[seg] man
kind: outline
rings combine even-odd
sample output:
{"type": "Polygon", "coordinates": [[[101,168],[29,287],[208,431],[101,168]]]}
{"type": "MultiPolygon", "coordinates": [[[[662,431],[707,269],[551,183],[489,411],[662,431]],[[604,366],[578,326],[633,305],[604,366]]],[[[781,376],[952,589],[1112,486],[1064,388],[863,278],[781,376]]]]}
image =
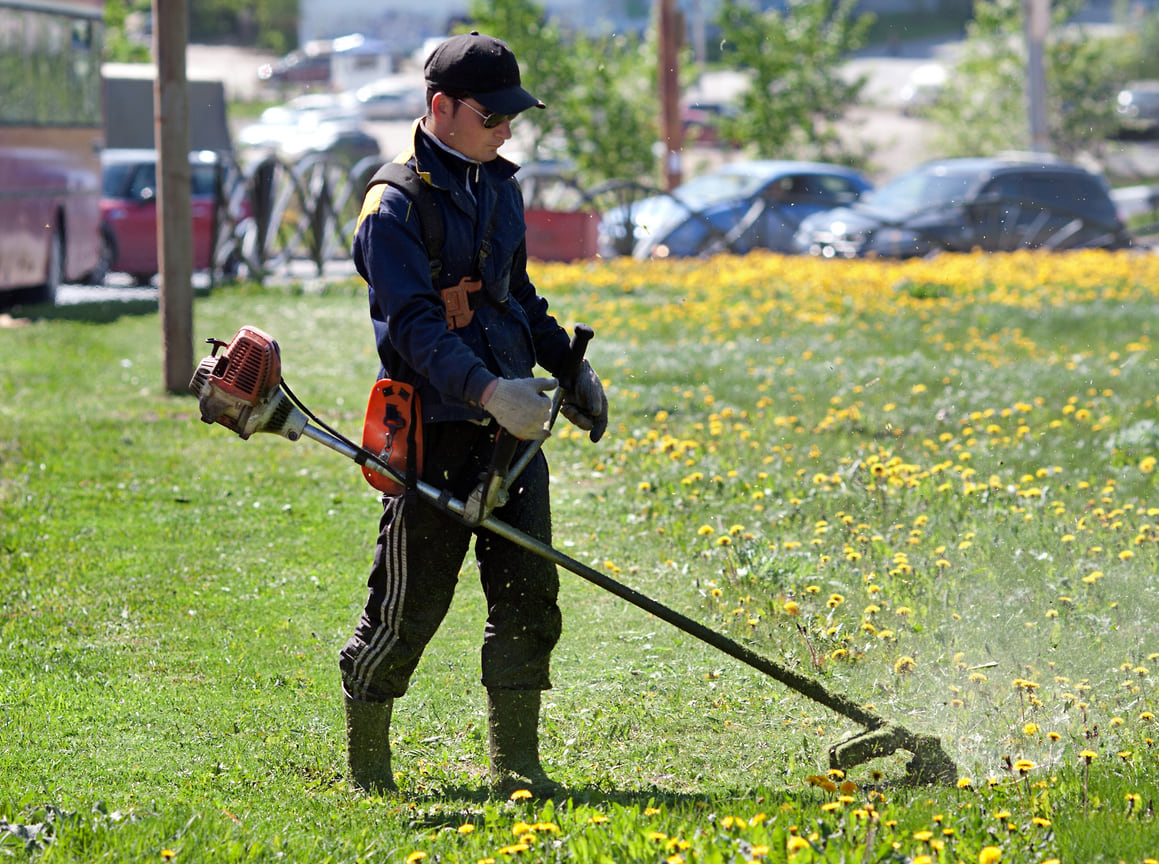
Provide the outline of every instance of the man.
{"type": "MultiPolygon", "coordinates": [[[[518,113],[545,106],[522,87],[517,61],[505,42],[475,32],[446,39],[426,62],[427,112],[414,126],[413,148],[394,160],[410,167],[429,185],[444,227],[444,243],[434,263],[426,244],[420,209],[403,189],[382,183],[369,187],[353,244],[354,263],[369,287],[370,310],[384,377],[414,385],[421,404],[424,463],[419,476],[427,483],[465,501],[489,465],[499,428],[525,441],[546,438],[554,379],[533,377],[536,364],[557,375],[565,370],[570,340],[528,278],[521,192],[512,178],[518,167],[498,155],[518,113]]],[[[491,787],[499,795],[522,789],[544,798],[562,791],[540,766],[537,734],[541,691],[550,687],[549,658],[562,630],[555,565],[485,530],[474,530],[415,495],[385,496],[365,609],[340,658],[347,722],[348,762],[354,784],[368,791],[395,791],[388,740],[393,701],[404,694],[421,654],[446,614],[471,537],[488,608],[481,659],[482,681],[487,693],[491,787]]],[[[546,543],[551,541],[547,462],[540,451],[522,472],[495,517],[546,543]]],[[[607,402],[598,376],[585,360],[563,402],[562,413],[597,442],[607,426],[607,402]]]]}

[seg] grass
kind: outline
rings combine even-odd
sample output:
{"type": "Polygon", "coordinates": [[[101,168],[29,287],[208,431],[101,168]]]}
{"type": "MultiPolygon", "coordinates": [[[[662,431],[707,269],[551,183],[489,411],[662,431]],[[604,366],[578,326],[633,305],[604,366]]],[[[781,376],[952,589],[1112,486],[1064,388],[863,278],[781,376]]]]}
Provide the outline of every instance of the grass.
{"type": "MultiPolygon", "coordinates": [[[[919,732],[939,735],[962,775],[954,788],[902,786],[905,752],[828,777],[826,750],[858,727],[581,580],[564,574],[565,631],[544,705],[543,759],[573,797],[553,804],[488,799],[478,654],[484,611],[470,564],[452,610],[395,714],[397,799],[360,796],[346,786],[336,657],[360,610],[378,503],[356,469],[323,447],[259,435],[247,442],[200,422],[193,398],[163,393],[156,308],[145,303],[41,310],[0,337],[0,858],[37,861],[703,861],[1142,861],[1155,857],[1155,591],[1159,511],[1154,488],[1159,427],[1153,338],[1159,269],[1155,255],[1088,253],[1059,255],[945,256],[932,262],[822,262],[757,255],[692,262],[537,267],[537,280],[562,321],[595,327],[589,355],[609,386],[613,425],[598,447],[560,425],[549,443],[558,549],[919,732]]],[[[196,302],[196,340],[256,324],[279,338],[287,382],[318,415],[355,437],[376,365],[361,287],[334,283],[321,292],[245,285],[217,290],[196,302]]]]}

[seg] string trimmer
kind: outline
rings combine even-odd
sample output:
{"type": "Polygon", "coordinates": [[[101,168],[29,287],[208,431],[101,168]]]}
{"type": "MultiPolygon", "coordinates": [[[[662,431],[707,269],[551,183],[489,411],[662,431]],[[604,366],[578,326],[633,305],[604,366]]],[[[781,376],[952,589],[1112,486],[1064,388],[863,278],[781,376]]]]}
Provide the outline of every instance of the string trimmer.
{"type": "MultiPolygon", "coordinates": [[[[753,652],[737,642],[677,612],[512,527],[491,515],[491,509],[503,502],[503,488],[513,480],[525,459],[512,470],[497,464],[466,503],[420,480],[408,476],[388,459],[385,449],[379,453],[348,440],[314,416],[292,393],[282,379],[280,350],[276,341],[256,327],[242,327],[228,344],[212,338],[213,352],[198,365],[189,387],[198,398],[203,422],[221,424],[246,440],[255,432],[271,433],[295,441],[305,436],[353,460],[367,471],[414,490],[424,500],[462,521],[498,535],[579,576],[864,727],[864,731],[829,748],[830,768],[844,770],[903,749],[913,755],[906,765],[906,780],[915,783],[953,783],[958,775],[956,767],[935,736],[914,733],[846,697],[829,691],[819,682],[753,652]]],[[[592,331],[580,324],[573,346],[572,360],[577,366],[592,331]]],[[[552,420],[559,405],[558,390],[552,420]]]]}

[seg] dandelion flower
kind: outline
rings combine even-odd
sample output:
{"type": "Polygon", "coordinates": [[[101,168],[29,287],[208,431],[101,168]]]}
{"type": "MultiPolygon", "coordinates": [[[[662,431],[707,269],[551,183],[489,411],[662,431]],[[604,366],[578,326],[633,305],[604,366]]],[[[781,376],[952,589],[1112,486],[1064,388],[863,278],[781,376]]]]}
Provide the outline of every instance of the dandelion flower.
{"type": "Polygon", "coordinates": [[[1079,756],[1087,762],[1088,764],[1097,757],[1097,753],[1091,750],[1087,749],[1080,752],[1079,756]]]}
{"type": "Polygon", "coordinates": [[[787,853],[792,856],[803,850],[808,849],[810,844],[805,838],[798,836],[790,836],[787,841],[786,848],[787,853]]]}
{"type": "Polygon", "coordinates": [[[510,800],[515,801],[528,800],[533,797],[532,793],[526,789],[517,789],[510,794],[510,800]]]}
{"type": "Polygon", "coordinates": [[[1002,851],[1000,847],[990,846],[986,846],[979,852],[979,864],[996,864],[1002,858],[1002,851]]]}
{"type": "Polygon", "coordinates": [[[475,825],[471,823],[465,823],[459,826],[457,833],[464,835],[468,834],[473,833],[475,829],[475,825]]]}
{"type": "Polygon", "coordinates": [[[894,665],[895,674],[902,675],[912,672],[916,665],[914,658],[907,656],[903,656],[898,658],[894,665]]]}
{"type": "Polygon", "coordinates": [[[427,857],[427,853],[422,851],[413,851],[406,858],[406,864],[415,864],[427,857]]]}

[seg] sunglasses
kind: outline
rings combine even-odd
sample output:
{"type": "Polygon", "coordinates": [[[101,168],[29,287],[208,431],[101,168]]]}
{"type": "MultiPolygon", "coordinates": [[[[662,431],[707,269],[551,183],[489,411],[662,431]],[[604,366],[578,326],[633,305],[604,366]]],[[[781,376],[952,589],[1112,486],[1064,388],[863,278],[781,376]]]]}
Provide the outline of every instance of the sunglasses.
{"type": "Polygon", "coordinates": [[[456,98],[456,101],[468,108],[482,119],[482,124],[485,129],[493,129],[515,118],[518,114],[506,114],[492,113],[484,114],[462,99],[456,98]]]}

